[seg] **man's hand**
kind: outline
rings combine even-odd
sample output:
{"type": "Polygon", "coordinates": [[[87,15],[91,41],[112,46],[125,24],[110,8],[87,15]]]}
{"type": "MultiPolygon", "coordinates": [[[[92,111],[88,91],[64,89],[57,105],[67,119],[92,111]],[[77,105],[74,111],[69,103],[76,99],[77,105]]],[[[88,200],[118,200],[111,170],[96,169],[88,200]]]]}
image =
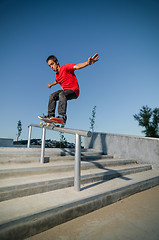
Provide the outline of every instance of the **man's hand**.
{"type": "Polygon", "coordinates": [[[47,84],[47,87],[50,88],[58,83],[55,81],[51,84],[47,84]]]}
{"type": "Polygon", "coordinates": [[[98,62],[98,58],[99,56],[97,52],[92,58],[92,56],[88,58],[88,64],[91,65],[95,63],[97,60],[98,62]]]}
{"type": "Polygon", "coordinates": [[[76,64],[74,67],[74,70],[78,70],[88,66],[88,65],[92,65],[93,64],[97,61],[98,61],[98,53],[96,53],[92,58],[92,56],[88,58],[88,61],[83,63],[76,64]]]}

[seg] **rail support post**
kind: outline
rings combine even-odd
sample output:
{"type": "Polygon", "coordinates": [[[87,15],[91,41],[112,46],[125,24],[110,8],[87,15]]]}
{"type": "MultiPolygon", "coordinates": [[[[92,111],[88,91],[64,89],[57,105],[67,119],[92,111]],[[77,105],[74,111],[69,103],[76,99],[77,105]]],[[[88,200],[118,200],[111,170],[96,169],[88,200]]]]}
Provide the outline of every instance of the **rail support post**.
{"type": "Polygon", "coordinates": [[[42,132],[42,137],[41,150],[41,156],[40,163],[44,163],[45,147],[45,139],[46,133],[46,129],[47,128],[43,127],[42,132]]]}
{"type": "Polygon", "coordinates": [[[81,166],[81,136],[77,134],[76,133],[75,152],[75,171],[74,175],[75,173],[74,180],[74,187],[75,191],[80,191],[80,174],[81,168],[80,170],[81,166]]]}
{"type": "Polygon", "coordinates": [[[32,126],[30,124],[29,128],[28,141],[27,148],[30,148],[31,134],[32,130],[32,126]]]}

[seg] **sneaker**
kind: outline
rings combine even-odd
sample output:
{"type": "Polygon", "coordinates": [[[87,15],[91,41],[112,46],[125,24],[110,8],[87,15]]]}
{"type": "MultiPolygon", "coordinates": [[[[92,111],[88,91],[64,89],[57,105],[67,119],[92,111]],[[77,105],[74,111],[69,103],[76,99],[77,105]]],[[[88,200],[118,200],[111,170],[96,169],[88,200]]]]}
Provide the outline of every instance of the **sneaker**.
{"type": "Polygon", "coordinates": [[[37,117],[41,118],[46,118],[50,119],[51,118],[55,116],[51,116],[47,114],[47,115],[42,114],[44,115],[40,116],[37,117]]]}
{"type": "Polygon", "coordinates": [[[56,117],[59,118],[63,120],[64,124],[66,124],[67,118],[67,116],[66,115],[62,116],[64,115],[60,115],[56,117]]]}

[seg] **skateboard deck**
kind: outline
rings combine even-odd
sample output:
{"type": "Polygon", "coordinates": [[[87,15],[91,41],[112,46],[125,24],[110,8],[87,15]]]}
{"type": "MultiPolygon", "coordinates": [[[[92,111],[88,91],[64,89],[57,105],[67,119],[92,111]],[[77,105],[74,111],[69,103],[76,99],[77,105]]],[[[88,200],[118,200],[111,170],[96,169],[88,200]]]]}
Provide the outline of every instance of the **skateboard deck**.
{"type": "Polygon", "coordinates": [[[51,119],[45,118],[43,118],[40,116],[37,117],[46,123],[46,125],[50,126],[48,125],[58,126],[55,124],[65,125],[65,124],[61,118],[52,117],[51,119]]]}

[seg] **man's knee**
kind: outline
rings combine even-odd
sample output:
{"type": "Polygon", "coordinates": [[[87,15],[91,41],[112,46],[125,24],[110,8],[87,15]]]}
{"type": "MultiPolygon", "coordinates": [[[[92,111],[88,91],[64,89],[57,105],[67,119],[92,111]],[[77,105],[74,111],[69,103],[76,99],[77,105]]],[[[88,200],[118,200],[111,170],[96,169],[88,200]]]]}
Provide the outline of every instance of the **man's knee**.
{"type": "Polygon", "coordinates": [[[60,99],[65,98],[66,98],[64,91],[63,91],[59,93],[59,99],[62,98],[60,99]]]}

